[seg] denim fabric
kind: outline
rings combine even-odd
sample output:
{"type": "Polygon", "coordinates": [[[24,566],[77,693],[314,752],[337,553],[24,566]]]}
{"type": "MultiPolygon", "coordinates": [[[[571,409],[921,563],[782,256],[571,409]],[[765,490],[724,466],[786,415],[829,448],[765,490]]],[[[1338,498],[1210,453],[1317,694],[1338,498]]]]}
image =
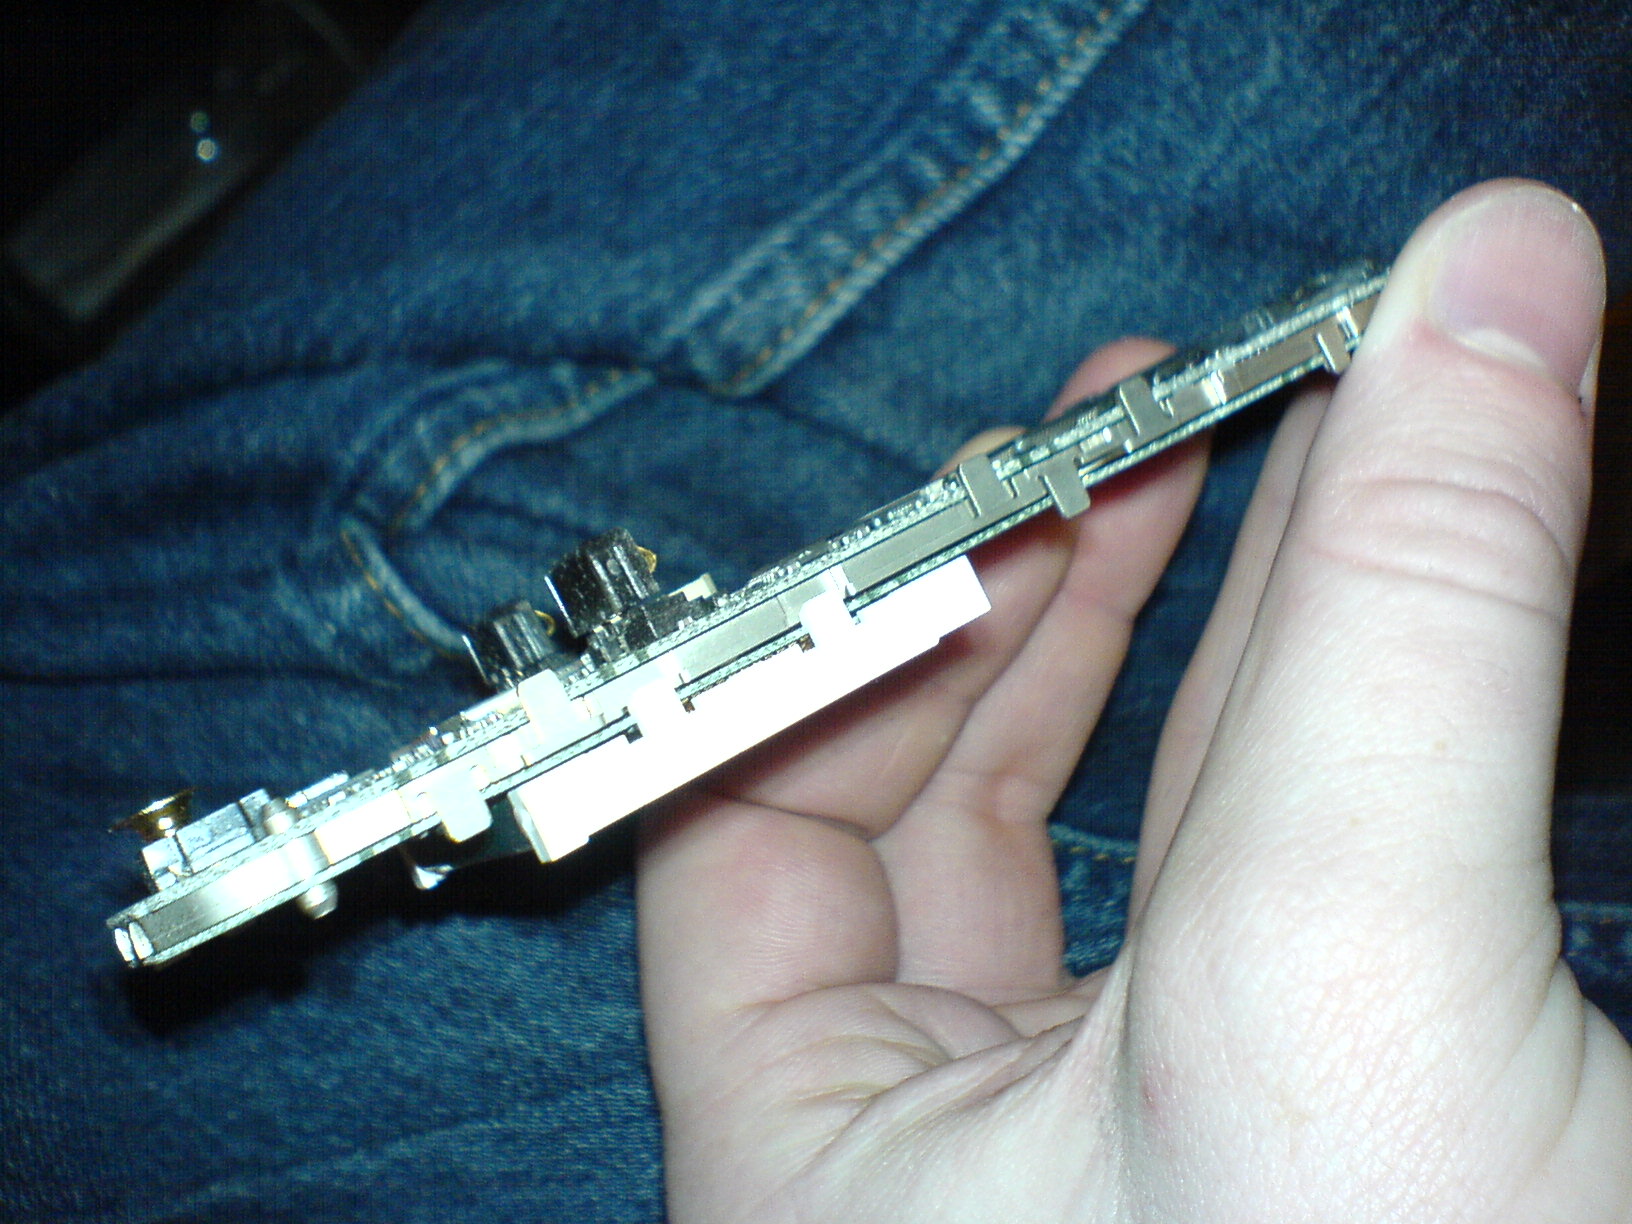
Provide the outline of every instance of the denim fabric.
{"type": "MultiPolygon", "coordinates": [[[[1530,173],[1570,190],[1600,221],[1620,286],[1632,264],[1632,176],[1623,157],[1632,84],[1632,19],[1618,3],[1223,3],[1200,0],[930,0],[772,6],[693,0],[608,5],[452,0],[428,9],[381,72],[241,213],[211,260],[97,366],[43,395],[0,432],[4,705],[0,879],[0,1205],[9,1218],[52,1220],[650,1220],[661,1216],[661,1169],[635,991],[626,831],[556,867],[490,863],[419,895],[391,861],[343,879],[340,912],[320,925],[280,911],[163,972],[126,974],[101,920],[140,895],[134,844],[103,829],[134,806],[192,780],[206,803],[374,764],[419,727],[476,699],[458,633],[584,536],[624,524],[682,581],[707,568],[726,584],[919,482],[971,431],[1035,415],[1083,353],[1130,330],[1183,338],[1344,257],[1390,253],[1424,214],[1454,189],[1491,174],[1530,173]]],[[[1268,426],[1265,413],[1226,431],[1196,520],[1135,637],[1129,669],[1058,813],[1057,844],[1075,970],[1115,954],[1145,778],[1159,722],[1217,584],[1268,426]]],[[[1632,912],[1624,795],[1561,796],[1560,858],[1571,961],[1587,988],[1632,1027],[1632,912]]]]}

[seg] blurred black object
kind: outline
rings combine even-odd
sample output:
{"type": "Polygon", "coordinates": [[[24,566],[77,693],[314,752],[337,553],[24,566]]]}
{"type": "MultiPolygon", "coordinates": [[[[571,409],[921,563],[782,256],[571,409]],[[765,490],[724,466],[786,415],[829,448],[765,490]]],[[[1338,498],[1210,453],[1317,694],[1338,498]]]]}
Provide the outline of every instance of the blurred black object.
{"type": "Polygon", "coordinates": [[[0,407],[9,408],[44,382],[93,356],[121,326],[155,298],[198,253],[234,200],[268,171],[303,133],[334,109],[418,6],[418,0],[158,0],[138,6],[67,0],[49,5],[13,6],[4,18],[7,110],[0,139],[5,194],[0,209],[0,289],[6,358],[0,365],[0,407]]]}

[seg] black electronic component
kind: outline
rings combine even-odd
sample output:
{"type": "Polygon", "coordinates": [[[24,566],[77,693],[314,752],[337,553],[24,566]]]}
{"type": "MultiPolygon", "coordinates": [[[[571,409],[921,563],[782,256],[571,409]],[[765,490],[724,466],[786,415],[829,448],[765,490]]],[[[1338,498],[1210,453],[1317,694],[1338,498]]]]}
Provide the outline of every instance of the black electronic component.
{"type": "Polygon", "coordinates": [[[475,628],[467,641],[472,657],[483,680],[496,691],[512,687],[522,679],[563,658],[550,639],[550,621],[526,600],[516,600],[497,608],[475,628]]]}
{"type": "Polygon", "coordinates": [[[661,593],[655,578],[656,554],[640,546],[626,529],[618,528],[587,541],[561,559],[552,569],[547,582],[563,616],[565,627],[599,662],[608,663],[652,643],[695,618],[708,605],[689,592],[661,593]]]}
{"type": "Polygon", "coordinates": [[[548,582],[563,614],[567,630],[576,637],[588,640],[598,626],[622,616],[630,608],[660,593],[654,577],[656,556],[638,545],[626,529],[617,528],[587,541],[562,558],[551,570],[548,582]]]}

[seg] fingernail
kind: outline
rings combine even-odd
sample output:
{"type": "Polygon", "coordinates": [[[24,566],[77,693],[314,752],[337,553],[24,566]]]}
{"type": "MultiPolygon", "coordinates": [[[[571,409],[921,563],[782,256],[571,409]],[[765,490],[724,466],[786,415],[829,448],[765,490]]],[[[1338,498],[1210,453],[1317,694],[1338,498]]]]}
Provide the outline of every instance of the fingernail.
{"type": "Polygon", "coordinates": [[[1584,402],[1590,402],[1593,364],[1604,306],[1605,272],[1597,235],[1583,210],[1561,194],[1531,183],[1499,186],[1448,221],[1438,240],[1441,250],[1430,300],[1439,325],[1463,344],[1513,364],[1542,371],[1584,402]]]}

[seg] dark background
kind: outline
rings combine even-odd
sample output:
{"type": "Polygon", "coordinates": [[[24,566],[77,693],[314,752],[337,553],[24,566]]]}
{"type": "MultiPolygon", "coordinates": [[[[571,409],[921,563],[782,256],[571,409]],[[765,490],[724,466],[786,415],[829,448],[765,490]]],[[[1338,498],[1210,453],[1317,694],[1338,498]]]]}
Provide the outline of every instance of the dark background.
{"type": "Polygon", "coordinates": [[[295,141],[337,106],[420,5],[420,0],[148,0],[136,5],[111,5],[99,0],[54,0],[50,3],[5,6],[1,92],[5,104],[0,137],[0,342],[0,407],[8,409],[45,382],[92,357],[199,254],[235,200],[272,168],[295,141]],[[91,279],[105,287],[94,294],[74,291],[91,279]]]}

